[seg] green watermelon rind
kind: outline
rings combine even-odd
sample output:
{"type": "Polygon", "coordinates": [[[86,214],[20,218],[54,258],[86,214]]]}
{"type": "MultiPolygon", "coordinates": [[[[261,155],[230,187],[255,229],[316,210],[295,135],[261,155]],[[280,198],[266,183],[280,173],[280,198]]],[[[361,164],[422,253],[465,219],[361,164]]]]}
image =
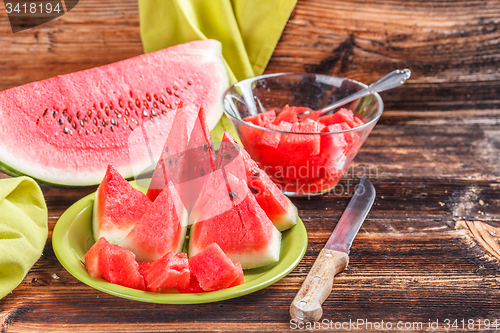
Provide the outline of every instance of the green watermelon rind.
{"type": "MultiPolygon", "coordinates": [[[[53,183],[49,182],[36,178],[31,175],[21,172],[5,164],[0,161],[0,171],[8,175],[15,177],[22,176],[26,176],[31,178],[35,180],[39,184],[51,187],[66,188],[82,188],[82,186],[74,185],[69,185],[53,183]]],[[[88,186],[83,186],[86,187],[91,187],[90,185],[88,186]]]]}

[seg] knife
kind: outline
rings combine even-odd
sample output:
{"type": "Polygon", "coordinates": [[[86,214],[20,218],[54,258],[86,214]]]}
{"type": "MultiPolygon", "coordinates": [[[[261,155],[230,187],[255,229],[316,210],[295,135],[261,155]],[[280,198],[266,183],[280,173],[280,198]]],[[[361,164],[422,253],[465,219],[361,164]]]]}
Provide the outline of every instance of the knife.
{"type": "Polygon", "coordinates": [[[375,189],[369,180],[364,177],[362,177],[354,195],[349,203],[326,244],[319,254],[311,269],[294,299],[290,307],[290,313],[293,319],[303,322],[310,322],[319,321],[322,316],[322,304],[328,296],[332,290],[334,275],[346,269],[349,259],[348,255],[350,247],[354,239],[367,215],[375,199],[375,189]]]}

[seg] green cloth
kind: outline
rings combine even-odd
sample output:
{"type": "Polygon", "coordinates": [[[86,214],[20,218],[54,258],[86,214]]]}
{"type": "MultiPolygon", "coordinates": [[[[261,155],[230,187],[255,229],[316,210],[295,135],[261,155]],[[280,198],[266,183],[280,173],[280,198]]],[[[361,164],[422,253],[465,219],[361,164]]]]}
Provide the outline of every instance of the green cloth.
{"type": "Polygon", "coordinates": [[[48,214],[46,204],[41,189],[35,181],[27,177],[0,179],[0,299],[6,295],[19,285],[29,270],[41,255],[48,236],[48,214]]]}
{"type": "MultiPolygon", "coordinates": [[[[271,56],[297,0],[138,0],[139,4],[141,36],[145,53],[156,51],[171,46],[196,40],[207,39],[215,39],[222,43],[223,53],[228,69],[231,83],[262,74],[271,56]]],[[[229,120],[224,115],[219,123],[211,133],[214,142],[220,142],[224,130],[229,130],[235,136],[234,128],[229,120]]]]}

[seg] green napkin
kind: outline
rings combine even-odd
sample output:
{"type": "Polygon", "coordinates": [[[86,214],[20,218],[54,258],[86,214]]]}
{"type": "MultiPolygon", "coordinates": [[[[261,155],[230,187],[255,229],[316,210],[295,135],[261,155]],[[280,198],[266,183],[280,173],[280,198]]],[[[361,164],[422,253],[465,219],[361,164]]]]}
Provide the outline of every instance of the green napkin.
{"type": "Polygon", "coordinates": [[[0,299],[2,298],[19,285],[31,267],[41,256],[48,234],[48,214],[46,204],[41,189],[35,181],[27,177],[18,177],[16,178],[0,179],[0,299]]]}
{"type": "MultiPolygon", "coordinates": [[[[141,34],[145,53],[194,40],[207,39],[216,39],[222,43],[223,53],[229,72],[231,83],[262,74],[271,56],[297,0],[138,0],[139,5],[141,34]]],[[[235,131],[229,119],[224,115],[219,123],[211,133],[214,142],[220,141],[224,130],[228,130],[235,136],[235,131]]]]}

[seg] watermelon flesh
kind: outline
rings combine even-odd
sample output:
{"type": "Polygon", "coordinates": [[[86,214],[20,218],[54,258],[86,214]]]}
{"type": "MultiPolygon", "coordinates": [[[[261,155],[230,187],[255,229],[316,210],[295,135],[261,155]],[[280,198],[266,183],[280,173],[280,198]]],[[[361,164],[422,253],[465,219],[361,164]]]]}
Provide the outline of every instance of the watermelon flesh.
{"type": "Polygon", "coordinates": [[[121,246],[132,251],[135,254],[138,261],[154,261],[162,257],[169,252],[181,252],[185,238],[187,227],[187,219],[188,215],[176,190],[171,182],[160,194],[134,227],[119,244],[121,246]]]}
{"type": "Polygon", "coordinates": [[[311,109],[304,107],[297,107],[285,105],[275,118],[268,113],[275,113],[274,109],[257,115],[247,117],[243,120],[273,131],[246,126],[240,128],[242,142],[251,155],[279,187],[282,191],[296,193],[319,193],[334,187],[342,176],[344,170],[347,166],[349,158],[356,154],[360,146],[360,138],[357,131],[348,131],[356,127],[364,125],[364,121],[358,117],[350,110],[343,108],[332,114],[321,117],[316,121],[309,119],[298,121],[297,113],[311,109]],[[320,133],[342,132],[341,133],[319,135],[320,133]]]}
{"type": "Polygon", "coordinates": [[[236,265],[226,256],[224,252],[216,243],[212,243],[202,251],[189,258],[189,268],[190,270],[196,278],[202,290],[207,291],[214,291],[223,289],[241,284],[241,277],[243,273],[241,265],[236,265]]]}
{"type": "Polygon", "coordinates": [[[229,173],[226,178],[228,184],[223,184],[219,187],[220,195],[214,195],[191,228],[189,246],[189,257],[193,256],[202,251],[213,243],[217,243],[230,259],[241,263],[243,270],[262,266],[279,261],[281,234],[272,223],[250,192],[244,181],[239,180],[229,173]],[[233,203],[235,199],[242,200],[237,204],[233,203]]]}
{"type": "Polygon", "coordinates": [[[131,251],[124,249],[119,246],[110,243],[104,238],[100,238],[87,252],[83,257],[88,272],[91,277],[101,278],[109,282],[121,285],[127,287],[141,290],[145,290],[145,286],[144,279],[139,271],[139,265],[135,260],[135,256],[131,251]]]}
{"type": "Polygon", "coordinates": [[[186,153],[186,147],[188,140],[187,123],[185,111],[182,102],[181,102],[176,112],[171,131],[169,132],[159,160],[154,171],[150,185],[147,192],[148,198],[153,202],[156,198],[166,186],[170,182],[178,186],[183,180],[182,173],[178,172],[187,166],[186,153]]]}
{"type": "Polygon", "coordinates": [[[141,192],[133,187],[110,165],[107,170],[104,178],[96,191],[93,209],[93,234],[95,241],[102,237],[106,238],[110,243],[119,244],[127,235],[131,231],[151,205],[151,201],[141,192]]]}
{"type": "Polygon", "coordinates": [[[151,263],[145,277],[146,288],[148,291],[157,292],[159,288],[163,289],[176,288],[185,289],[189,287],[190,283],[190,272],[188,259],[186,253],[179,253],[169,252],[159,259],[151,263]]]}
{"type": "Polygon", "coordinates": [[[155,164],[161,153],[164,138],[170,130],[178,103],[184,101],[188,128],[192,128],[201,106],[205,109],[208,129],[214,128],[223,113],[219,99],[229,82],[219,42],[214,40],[202,40],[175,46],[108,65],[28,84],[0,92],[0,168],[12,174],[25,174],[47,183],[75,186],[94,185],[100,182],[110,163],[127,179],[155,164]]]}
{"type": "MultiPolygon", "coordinates": [[[[297,224],[298,220],[298,211],[296,207],[281,191],[265,172],[259,168],[257,164],[252,160],[250,156],[237,142],[228,132],[224,132],[221,146],[216,161],[216,166],[220,156],[222,161],[226,161],[231,159],[238,160],[237,157],[242,158],[245,172],[243,179],[245,179],[249,188],[260,206],[279,231],[287,230],[297,224]]],[[[239,179],[242,179],[240,175],[239,179]]]]}

